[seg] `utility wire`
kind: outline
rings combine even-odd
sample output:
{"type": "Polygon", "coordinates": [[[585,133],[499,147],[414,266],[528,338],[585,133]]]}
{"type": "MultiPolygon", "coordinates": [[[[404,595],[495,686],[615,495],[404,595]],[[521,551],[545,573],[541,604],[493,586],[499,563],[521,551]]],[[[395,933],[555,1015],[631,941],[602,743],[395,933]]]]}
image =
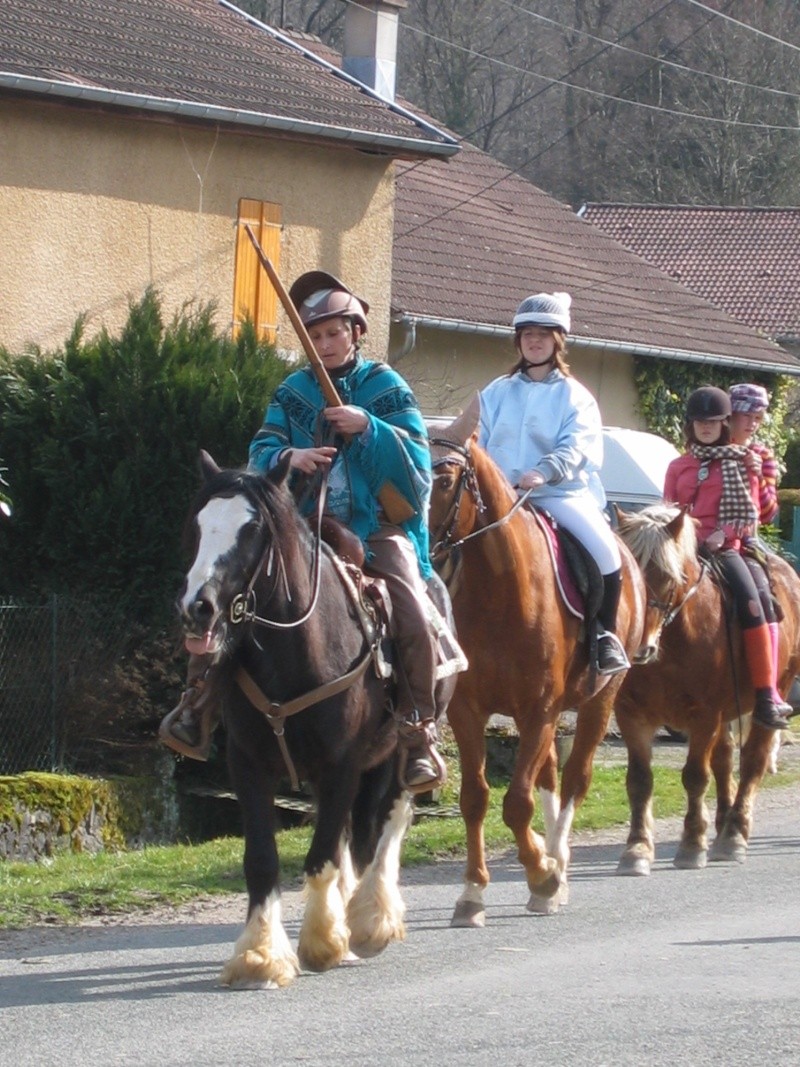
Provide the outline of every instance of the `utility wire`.
{"type": "Polygon", "coordinates": [[[625,53],[674,69],[683,73],[696,75],[718,81],[728,85],[755,90],[796,100],[800,98],[800,94],[778,89],[773,87],[747,82],[691,67],[667,59],[663,57],[643,52],[592,34],[587,31],[562,23],[508,0],[498,0],[505,6],[520,13],[559,29],[567,31],[625,53]]]}
{"type": "Polygon", "coordinates": [[[795,51],[800,51],[800,46],[794,44],[772,35],[755,27],[740,21],[727,14],[710,7],[699,0],[685,0],[683,1],[702,10],[716,17],[732,23],[747,31],[758,35],[795,51]]]}

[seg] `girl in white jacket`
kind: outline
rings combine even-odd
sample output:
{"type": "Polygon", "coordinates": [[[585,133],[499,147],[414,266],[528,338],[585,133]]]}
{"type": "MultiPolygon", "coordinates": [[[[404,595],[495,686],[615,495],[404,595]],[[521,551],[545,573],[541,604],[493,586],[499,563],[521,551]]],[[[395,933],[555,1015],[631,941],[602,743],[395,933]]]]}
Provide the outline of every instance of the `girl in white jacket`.
{"type": "Polygon", "coordinates": [[[604,593],[598,616],[598,673],[611,674],[627,669],[630,664],[615,631],[621,587],[621,559],[618,545],[603,510],[606,498],[598,473],[603,459],[602,423],[597,403],[588,390],[571,376],[566,361],[566,336],[569,331],[571,297],[566,293],[541,293],[525,298],[513,319],[518,360],[508,374],[491,382],[481,393],[481,423],[479,441],[513,485],[521,490],[532,489],[531,501],[551,514],[556,521],[580,541],[596,561],[603,577],[604,593]]]}

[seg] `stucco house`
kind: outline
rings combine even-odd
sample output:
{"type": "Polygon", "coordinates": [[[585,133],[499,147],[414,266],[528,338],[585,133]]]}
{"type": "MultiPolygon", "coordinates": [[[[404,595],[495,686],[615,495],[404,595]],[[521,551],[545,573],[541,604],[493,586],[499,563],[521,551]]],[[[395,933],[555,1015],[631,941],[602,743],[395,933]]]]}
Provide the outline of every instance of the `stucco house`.
{"type": "Polygon", "coordinates": [[[800,358],[800,207],[746,207],[600,203],[587,202],[577,214],[673,278],[745,324],[800,358]]]}
{"type": "MultiPolygon", "coordinates": [[[[45,350],[63,343],[79,314],[87,314],[87,329],[116,328],[126,319],[128,303],[151,284],[161,293],[168,318],[188,300],[215,301],[220,324],[234,329],[246,314],[284,349],[299,347],[242,227],[250,221],[282,277],[289,281],[304,270],[322,267],[346,279],[372,303],[371,335],[376,352],[387,350],[394,211],[394,161],[445,158],[457,151],[456,139],[223,0],[10,0],[0,5],[0,231],[0,343],[13,352],[33,344],[45,350]]],[[[395,0],[381,0],[376,6],[354,9],[352,36],[356,57],[360,38],[368,40],[379,10],[396,6],[395,0]]],[[[392,78],[391,63],[380,65],[382,78],[392,78]]],[[[362,54],[358,71],[364,77],[370,63],[362,54]]]]}

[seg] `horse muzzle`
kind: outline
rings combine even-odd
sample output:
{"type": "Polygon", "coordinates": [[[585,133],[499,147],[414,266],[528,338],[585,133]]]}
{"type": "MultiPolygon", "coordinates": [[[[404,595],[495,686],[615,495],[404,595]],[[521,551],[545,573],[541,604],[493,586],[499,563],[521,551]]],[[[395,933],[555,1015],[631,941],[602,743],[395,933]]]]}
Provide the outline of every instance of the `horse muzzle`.
{"type": "Polygon", "coordinates": [[[638,648],[632,659],[633,665],[647,665],[656,661],[659,653],[659,647],[657,643],[649,643],[643,645],[638,648]]]}

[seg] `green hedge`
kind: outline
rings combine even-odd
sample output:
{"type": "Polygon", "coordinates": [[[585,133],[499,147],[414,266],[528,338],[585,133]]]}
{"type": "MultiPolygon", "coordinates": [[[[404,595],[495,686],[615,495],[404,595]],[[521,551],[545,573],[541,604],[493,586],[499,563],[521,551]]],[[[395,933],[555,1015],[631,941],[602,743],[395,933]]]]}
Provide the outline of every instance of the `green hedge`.
{"type": "Polygon", "coordinates": [[[0,524],[0,595],[23,596],[47,592],[102,594],[143,621],[168,615],[182,575],[181,530],[198,482],[197,457],[203,447],[226,466],[246,463],[248,442],[260,424],[269,397],[289,369],[271,347],[257,341],[252,325],[245,327],[235,342],[215,328],[213,306],[188,306],[168,325],[164,324],[159,296],[151,289],[129,309],[128,321],[117,338],[105,331],[87,340],[83,320],[78,321],[62,349],[50,353],[34,349],[18,355],[0,348],[0,451],[15,514],[0,524]]]}

